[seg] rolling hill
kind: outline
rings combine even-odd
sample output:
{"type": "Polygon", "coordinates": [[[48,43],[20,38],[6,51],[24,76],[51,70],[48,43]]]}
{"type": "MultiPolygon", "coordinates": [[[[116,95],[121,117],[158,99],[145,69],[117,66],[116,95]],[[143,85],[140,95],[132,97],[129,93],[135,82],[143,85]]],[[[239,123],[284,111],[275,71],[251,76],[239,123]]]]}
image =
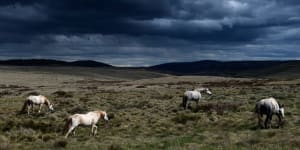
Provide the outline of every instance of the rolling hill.
{"type": "Polygon", "coordinates": [[[45,59],[12,59],[10,60],[2,60],[0,61],[0,65],[17,66],[71,66],[90,67],[114,67],[111,65],[100,62],[89,60],[84,60],[74,61],[70,62],[57,60],[45,59]]]}
{"type": "Polygon", "coordinates": [[[177,75],[198,75],[215,76],[238,77],[251,77],[284,78],[300,78],[300,60],[282,61],[216,61],[208,60],[192,62],[180,62],[168,63],[147,67],[116,67],[109,64],[104,63],[90,60],[82,60],[70,62],[57,60],[45,59],[15,59],[11,60],[4,60],[0,61],[0,66],[28,66],[51,67],[80,67],[107,68],[111,68],[115,70],[122,70],[127,69],[132,70],[141,70],[153,72],[157,72],[166,74],[177,75]]]}
{"type": "Polygon", "coordinates": [[[177,75],[205,75],[222,76],[245,77],[284,77],[288,76],[293,78],[296,77],[300,77],[300,61],[295,60],[293,61],[224,61],[226,62],[220,61],[208,61],[186,62],[182,62],[170,63],[162,64],[150,67],[148,68],[151,70],[177,75]]]}

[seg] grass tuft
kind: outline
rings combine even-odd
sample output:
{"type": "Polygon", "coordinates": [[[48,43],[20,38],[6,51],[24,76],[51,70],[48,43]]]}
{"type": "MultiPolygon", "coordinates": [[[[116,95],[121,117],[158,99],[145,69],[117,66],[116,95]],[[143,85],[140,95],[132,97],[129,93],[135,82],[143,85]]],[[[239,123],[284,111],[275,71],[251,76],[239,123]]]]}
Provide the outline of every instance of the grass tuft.
{"type": "Polygon", "coordinates": [[[53,93],[51,93],[57,97],[61,97],[66,98],[73,97],[73,94],[69,92],[61,91],[62,90],[58,91],[57,91],[53,93]]]}
{"type": "Polygon", "coordinates": [[[8,140],[5,136],[1,135],[0,136],[0,150],[9,150],[13,149],[13,145],[10,143],[9,138],[8,140]]]}
{"type": "Polygon", "coordinates": [[[121,145],[117,144],[112,144],[106,149],[109,150],[124,150],[124,149],[121,145]]]}
{"type": "Polygon", "coordinates": [[[58,139],[60,140],[56,140],[54,143],[54,147],[57,148],[66,148],[68,144],[68,141],[64,139],[58,139]]]}

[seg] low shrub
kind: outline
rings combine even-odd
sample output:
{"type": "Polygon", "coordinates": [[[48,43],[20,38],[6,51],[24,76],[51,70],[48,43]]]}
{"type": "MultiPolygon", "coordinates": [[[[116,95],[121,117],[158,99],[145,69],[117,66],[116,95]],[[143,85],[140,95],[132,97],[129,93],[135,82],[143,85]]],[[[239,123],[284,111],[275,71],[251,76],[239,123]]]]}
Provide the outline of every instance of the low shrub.
{"type": "Polygon", "coordinates": [[[4,136],[0,135],[0,150],[9,150],[13,149],[13,145],[10,143],[9,139],[8,139],[4,136]]]}
{"type": "Polygon", "coordinates": [[[33,91],[28,93],[27,92],[26,96],[35,95],[40,95],[40,93],[36,91],[33,91]]]}
{"type": "Polygon", "coordinates": [[[151,99],[155,99],[166,100],[171,99],[175,96],[167,94],[158,94],[156,95],[151,95],[151,99]]]}
{"type": "Polygon", "coordinates": [[[200,116],[196,114],[184,113],[177,113],[176,115],[172,120],[177,123],[185,124],[189,121],[195,121],[200,119],[201,118],[200,116]]]}
{"type": "Polygon", "coordinates": [[[57,148],[66,148],[68,143],[66,140],[62,139],[58,140],[57,139],[54,143],[54,147],[57,148]]]}
{"type": "Polygon", "coordinates": [[[67,92],[63,91],[59,90],[61,91],[57,91],[53,93],[51,93],[57,97],[65,97],[63,98],[73,97],[73,94],[71,92],[67,92]]]}
{"type": "Polygon", "coordinates": [[[111,144],[108,148],[108,150],[123,150],[125,148],[123,148],[118,144],[111,144]]]}
{"type": "Polygon", "coordinates": [[[210,103],[202,104],[198,107],[197,107],[195,111],[198,112],[196,111],[210,112],[214,111],[217,112],[218,115],[222,115],[227,112],[234,112],[238,111],[240,106],[242,106],[242,104],[240,103],[226,102],[222,102],[220,103],[210,103]]]}

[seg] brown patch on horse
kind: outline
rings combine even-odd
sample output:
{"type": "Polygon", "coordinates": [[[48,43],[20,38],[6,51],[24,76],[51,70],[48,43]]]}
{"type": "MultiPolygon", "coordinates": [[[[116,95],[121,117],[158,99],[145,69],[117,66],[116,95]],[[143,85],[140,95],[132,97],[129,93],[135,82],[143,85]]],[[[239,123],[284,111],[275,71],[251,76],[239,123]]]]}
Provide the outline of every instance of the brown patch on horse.
{"type": "Polygon", "coordinates": [[[67,134],[67,132],[71,126],[72,120],[72,118],[71,117],[67,117],[65,120],[64,118],[65,124],[63,131],[63,136],[66,132],[67,134]]]}

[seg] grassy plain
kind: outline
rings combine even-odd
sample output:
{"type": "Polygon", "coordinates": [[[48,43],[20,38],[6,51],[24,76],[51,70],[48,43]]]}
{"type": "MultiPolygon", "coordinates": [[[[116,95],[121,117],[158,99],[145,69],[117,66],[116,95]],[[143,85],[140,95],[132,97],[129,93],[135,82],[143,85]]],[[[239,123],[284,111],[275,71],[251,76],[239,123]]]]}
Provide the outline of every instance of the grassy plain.
{"type": "Polygon", "coordinates": [[[300,79],[295,79],[259,79],[229,78],[206,76],[173,76],[135,69],[107,69],[83,68],[77,67],[73,68],[33,67],[2,67],[0,69],[0,150],[17,149],[107,149],[111,150],[128,149],[167,149],[171,150],[196,149],[299,149],[300,145],[300,79]],[[266,130],[257,129],[256,125],[257,121],[253,114],[254,102],[271,95],[286,105],[286,115],[284,127],[279,129],[275,127],[275,116],[273,128],[266,130]],[[95,138],[88,135],[90,128],[78,128],[75,136],[72,136],[66,140],[62,135],[64,120],[68,115],[75,113],[83,113],[96,109],[106,110],[111,118],[109,125],[105,126],[103,122],[99,122],[98,134],[95,138]],[[25,98],[31,94],[42,94],[48,97],[55,105],[55,113],[43,113],[30,116],[17,114],[21,108],[25,98]],[[189,110],[183,110],[181,106],[183,91],[201,86],[212,88],[213,96],[204,95],[199,107],[194,102],[189,110]]]}

